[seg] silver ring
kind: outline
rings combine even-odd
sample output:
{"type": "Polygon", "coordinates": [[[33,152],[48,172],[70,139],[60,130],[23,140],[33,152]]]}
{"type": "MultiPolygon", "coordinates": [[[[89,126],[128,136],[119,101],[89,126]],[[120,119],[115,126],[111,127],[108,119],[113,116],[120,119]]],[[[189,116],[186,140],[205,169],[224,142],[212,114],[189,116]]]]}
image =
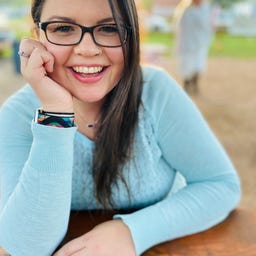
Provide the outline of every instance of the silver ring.
{"type": "Polygon", "coordinates": [[[28,58],[31,56],[23,51],[19,51],[18,54],[18,55],[22,57],[28,58]]]}

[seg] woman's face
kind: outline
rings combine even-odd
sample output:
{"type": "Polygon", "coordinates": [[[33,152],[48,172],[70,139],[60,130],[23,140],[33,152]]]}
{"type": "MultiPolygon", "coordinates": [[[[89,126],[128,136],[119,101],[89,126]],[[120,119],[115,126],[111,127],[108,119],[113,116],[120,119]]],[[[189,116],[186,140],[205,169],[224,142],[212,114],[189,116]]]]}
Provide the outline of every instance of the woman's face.
{"type": "MultiPolygon", "coordinates": [[[[78,45],[70,46],[63,46],[55,45],[47,41],[45,34],[41,29],[39,32],[39,39],[46,48],[55,58],[54,72],[49,76],[68,90],[76,98],[86,103],[91,103],[102,102],[107,94],[112,90],[121,78],[124,67],[124,60],[122,47],[112,48],[97,46],[89,33],[85,33],[83,39],[78,45]]],[[[88,27],[100,24],[115,24],[112,13],[107,0],[46,0],[41,15],[41,22],[50,21],[70,21],[88,27]]]]}

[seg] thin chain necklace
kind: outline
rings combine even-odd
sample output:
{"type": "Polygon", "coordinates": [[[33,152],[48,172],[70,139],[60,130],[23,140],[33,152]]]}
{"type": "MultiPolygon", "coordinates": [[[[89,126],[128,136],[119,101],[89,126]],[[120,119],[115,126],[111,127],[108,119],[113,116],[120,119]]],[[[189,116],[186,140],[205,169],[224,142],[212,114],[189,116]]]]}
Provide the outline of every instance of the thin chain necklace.
{"type": "Polygon", "coordinates": [[[89,123],[87,124],[87,128],[94,129],[97,125],[98,121],[93,122],[95,123],[89,123]]]}
{"type": "Polygon", "coordinates": [[[86,127],[90,129],[94,129],[97,128],[99,120],[99,116],[94,122],[90,123],[86,123],[86,127]]]}
{"type": "Polygon", "coordinates": [[[80,115],[78,113],[77,116],[78,118],[76,119],[80,119],[83,123],[85,123],[85,126],[83,125],[85,127],[89,129],[95,129],[97,127],[99,119],[97,119],[97,120],[93,122],[87,123],[84,122],[80,115]]]}

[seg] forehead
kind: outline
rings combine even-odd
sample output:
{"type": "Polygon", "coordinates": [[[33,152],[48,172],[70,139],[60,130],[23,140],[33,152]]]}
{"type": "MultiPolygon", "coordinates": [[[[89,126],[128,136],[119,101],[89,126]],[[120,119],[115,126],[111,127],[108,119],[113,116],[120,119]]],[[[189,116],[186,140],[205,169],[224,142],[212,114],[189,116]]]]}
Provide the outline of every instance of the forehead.
{"type": "Polygon", "coordinates": [[[53,0],[46,0],[43,7],[41,15],[41,21],[50,20],[55,19],[55,17],[63,17],[71,19],[79,23],[88,25],[97,23],[97,21],[108,18],[113,17],[111,9],[107,0],[53,0]]]}

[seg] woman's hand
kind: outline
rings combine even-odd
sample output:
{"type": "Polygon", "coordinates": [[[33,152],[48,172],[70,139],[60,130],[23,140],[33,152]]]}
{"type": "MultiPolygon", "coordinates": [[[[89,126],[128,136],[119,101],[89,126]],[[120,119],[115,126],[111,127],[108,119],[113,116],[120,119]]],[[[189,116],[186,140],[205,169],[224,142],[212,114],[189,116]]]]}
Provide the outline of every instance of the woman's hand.
{"type": "Polygon", "coordinates": [[[11,255],[9,254],[1,247],[0,248],[0,256],[2,255],[4,256],[11,255]]]}
{"type": "Polygon", "coordinates": [[[115,255],[130,256],[136,256],[135,249],[129,229],[123,222],[122,220],[110,220],[112,221],[105,222],[97,226],[89,232],[84,235],[73,240],[65,245],[57,252],[52,256],[111,256],[115,255]]]}
{"type": "Polygon", "coordinates": [[[54,56],[37,40],[26,38],[21,41],[20,46],[21,72],[24,77],[32,87],[37,95],[42,105],[42,107],[45,111],[62,112],[73,112],[73,98],[71,94],[64,88],[60,84],[56,83],[52,78],[51,80],[51,75],[54,71],[54,56]]]}

